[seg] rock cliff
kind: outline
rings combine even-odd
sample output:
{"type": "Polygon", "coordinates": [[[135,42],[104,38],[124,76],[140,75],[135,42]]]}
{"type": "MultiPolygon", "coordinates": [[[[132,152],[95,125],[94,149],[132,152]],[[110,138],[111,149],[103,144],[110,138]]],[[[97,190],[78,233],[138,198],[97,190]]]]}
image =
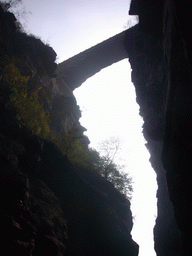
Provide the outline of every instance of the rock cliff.
{"type": "MultiPolygon", "coordinates": [[[[192,44],[190,19],[192,12],[190,3],[186,0],[182,2],[175,0],[132,0],[130,15],[139,15],[139,24],[132,28],[58,65],[57,70],[54,63],[55,55],[54,51],[48,46],[43,45],[41,41],[18,32],[13,15],[0,10],[1,19],[0,28],[1,59],[5,62],[5,56],[13,56],[16,64],[25,76],[29,76],[29,87],[33,93],[38,91],[39,98],[51,120],[50,127],[51,133],[57,140],[68,136],[83,137],[87,146],[88,140],[83,135],[84,128],[79,125],[80,112],[72,91],[88,78],[104,67],[123,58],[129,57],[132,69],[132,80],[136,89],[137,101],[140,106],[140,114],[144,120],[143,133],[147,141],[147,146],[151,155],[150,161],[157,174],[158,188],[157,194],[158,202],[158,214],[154,231],[155,250],[158,256],[182,256],[191,255],[191,243],[192,239],[191,228],[191,185],[192,181],[191,166],[191,123],[191,97],[192,73],[191,69],[192,55],[192,44]],[[109,55],[108,49],[113,49],[114,55],[109,55]]],[[[1,83],[0,98],[0,113],[1,199],[1,240],[7,252],[2,255],[10,255],[9,249],[13,249],[20,255],[61,255],[138,255],[138,247],[131,238],[130,233],[132,226],[130,203],[107,182],[97,175],[82,168],[75,168],[52,142],[38,137],[22,125],[19,120],[15,118],[16,114],[9,104],[9,92],[1,83]]]]}
{"type": "Polygon", "coordinates": [[[6,12],[0,6],[0,215],[1,219],[0,224],[1,229],[0,250],[0,255],[21,255],[38,256],[42,255],[59,256],[63,255],[72,256],[109,256],[138,255],[138,246],[132,239],[130,234],[132,227],[132,215],[130,209],[130,203],[125,196],[118,192],[111,183],[92,171],[82,167],[75,167],[50,139],[53,141],[65,143],[63,139],[71,136],[83,138],[86,146],[89,142],[83,134],[84,128],[80,126],[79,119],[81,114],[77,105],[71,89],[66,83],[59,84],[55,74],[56,64],[54,63],[56,55],[52,48],[43,44],[40,40],[19,31],[13,14],[6,12]],[[52,134],[46,138],[43,129],[47,131],[49,125],[52,134]],[[35,135],[30,128],[24,125],[29,124],[41,136],[35,135]],[[49,115],[48,127],[45,113],[49,115]],[[38,118],[38,122],[35,122],[34,113],[38,118]],[[30,114],[31,121],[27,119],[30,114]]]}
{"type": "Polygon", "coordinates": [[[25,128],[21,129],[8,112],[4,111],[0,115],[2,123],[0,127],[1,179],[1,197],[0,201],[1,207],[1,255],[9,255],[14,251],[16,255],[96,255],[137,255],[138,248],[131,238],[130,232],[132,227],[132,219],[129,201],[115,189],[111,183],[105,181],[102,177],[82,168],[78,169],[71,165],[67,159],[57,148],[54,144],[48,141],[40,139],[25,128]]]}
{"type": "Polygon", "coordinates": [[[158,191],[157,190],[158,208],[158,214],[154,231],[155,250],[156,250],[158,256],[162,255],[181,255],[181,235],[179,230],[177,227],[173,211],[173,208],[169,198],[165,172],[162,162],[161,157],[166,124],[165,120],[166,96],[166,74],[165,61],[163,55],[163,50],[161,42],[159,38],[155,37],[150,34],[145,33],[138,25],[131,29],[134,31],[127,31],[125,39],[125,46],[129,55],[129,59],[132,69],[132,81],[135,86],[136,92],[136,100],[140,107],[140,114],[144,119],[143,132],[144,136],[147,141],[147,147],[151,155],[150,161],[157,175],[158,191]]]}
{"type": "Polygon", "coordinates": [[[187,0],[183,2],[170,0],[152,1],[141,1],[133,0],[131,5],[130,14],[139,15],[139,24],[135,29],[135,35],[134,39],[135,45],[133,51],[130,50],[129,37],[128,32],[125,41],[125,45],[129,55],[132,68],[132,79],[136,88],[137,98],[144,121],[143,133],[148,142],[147,146],[151,154],[151,163],[157,173],[158,189],[157,195],[158,199],[158,215],[154,232],[156,255],[191,255],[191,221],[190,217],[191,213],[191,186],[192,178],[190,169],[191,163],[190,135],[191,119],[191,36],[190,16],[192,11],[187,0]]]}

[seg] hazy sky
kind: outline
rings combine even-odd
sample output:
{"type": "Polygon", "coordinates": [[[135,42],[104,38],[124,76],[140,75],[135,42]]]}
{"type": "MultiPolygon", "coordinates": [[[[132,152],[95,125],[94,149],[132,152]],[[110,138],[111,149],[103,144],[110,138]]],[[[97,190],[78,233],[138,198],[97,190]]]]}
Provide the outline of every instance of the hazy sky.
{"type": "MultiPolygon", "coordinates": [[[[134,193],[132,201],[132,211],[135,218],[135,225],[132,233],[134,240],[140,245],[140,252],[139,256],[154,256],[153,243],[153,234],[154,216],[156,213],[156,194],[155,173],[149,163],[149,155],[144,145],[145,142],[141,133],[142,129],[142,120],[139,115],[139,107],[136,103],[134,86],[131,84],[130,67],[127,59],[103,70],[93,77],[89,79],[78,89],[74,93],[82,111],[82,117],[80,120],[83,126],[88,129],[87,134],[92,143],[91,146],[96,148],[98,142],[105,139],[110,136],[118,136],[122,141],[122,156],[125,160],[127,167],[126,171],[130,173],[134,180],[134,193]]],[[[27,32],[35,35],[39,37],[46,43],[50,44],[56,52],[58,56],[57,62],[60,62],[122,31],[127,22],[130,0],[27,0],[23,0],[23,4],[18,8],[27,13],[21,20],[27,32]]]]}
{"type": "MultiPolygon", "coordinates": [[[[130,0],[69,0],[22,0],[23,4],[22,6],[26,14],[22,20],[27,31],[38,36],[43,39],[45,43],[50,43],[57,53],[59,58],[59,62],[60,62],[104,40],[122,31],[128,19],[128,13],[130,2],[130,0]]],[[[20,5],[20,9],[22,9],[20,5]]]]}
{"type": "Polygon", "coordinates": [[[134,189],[133,198],[131,202],[132,213],[135,218],[135,222],[132,234],[134,239],[140,246],[140,252],[139,256],[154,256],[153,243],[153,229],[156,212],[156,176],[154,171],[151,167],[149,161],[149,154],[145,146],[145,141],[142,135],[142,126],[143,122],[139,115],[139,107],[135,101],[135,88],[130,82],[130,68],[127,59],[100,71],[97,75],[88,79],[82,86],[75,90],[75,95],[82,110],[82,117],[80,120],[83,126],[88,129],[87,134],[91,141],[91,146],[97,148],[98,142],[112,136],[119,137],[122,142],[122,151],[121,151],[122,163],[128,167],[124,170],[132,175],[134,183],[133,185],[134,189]]]}

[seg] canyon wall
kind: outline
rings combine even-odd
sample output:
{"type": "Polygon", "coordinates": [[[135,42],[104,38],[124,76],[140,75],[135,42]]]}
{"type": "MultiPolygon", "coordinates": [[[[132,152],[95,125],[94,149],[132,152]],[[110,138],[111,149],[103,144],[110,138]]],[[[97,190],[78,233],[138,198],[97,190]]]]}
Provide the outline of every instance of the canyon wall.
{"type": "Polygon", "coordinates": [[[138,246],[132,239],[130,233],[133,226],[129,200],[114,188],[113,184],[107,181],[94,170],[72,164],[68,159],[65,152],[58,149],[68,148],[67,139],[83,139],[86,148],[90,140],[83,135],[85,128],[81,127],[79,120],[81,114],[71,88],[65,83],[59,84],[55,72],[56,66],[55,62],[56,54],[50,46],[44,44],[39,40],[22,32],[18,29],[14,15],[4,11],[0,6],[0,218],[0,226],[1,230],[0,239],[0,254],[5,256],[16,255],[40,256],[44,255],[57,256],[65,255],[70,256],[124,256],[129,255],[138,256],[138,246]]]}
{"type": "Polygon", "coordinates": [[[192,13],[192,9],[188,1],[181,2],[179,1],[141,1],[133,0],[131,5],[130,14],[139,15],[139,23],[134,40],[135,44],[133,53],[128,42],[130,38],[128,33],[125,40],[125,45],[129,55],[132,68],[132,79],[136,88],[137,98],[144,121],[143,133],[148,142],[147,146],[151,154],[151,163],[157,173],[158,189],[157,195],[158,199],[158,215],[154,232],[156,255],[191,255],[191,222],[190,218],[191,212],[191,186],[192,178],[190,169],[191,163],[191,151],[190,147],[191,129],[191,55],[191,35],[190,16],[192,13]]]}
{"type": "Polygon", "coordinates": [[[98,175],[83,168],[74,167],[52,142],[44,138],[35,135],[18,120],[16,110],[11,108],[9,99],[10,93],[8,89],[2,81],[2,71],[6,65],[7,57],[14,58],[14,63],[24,75],[29,77],[28,85],[32,93],[37,92],[39,101],[50,118],[50,124],[51,136],[65,144],[65,139],[71,136],[83,139],[86,147],[90,141],[83,134],[85,128],[80,126],[79,119],[81,115],[72,91],[88,78],[103,68],[128,56],[132,69],[132,80],[136,89],[137,102],[140,107],[140,115],[144,118],[143,132],[151,156],[150,161],[157,175],[158,189],[157,193],[158,203],[158,214],[154,231],[155,250],[158,256],[185,256],[191,254],[191,185],[192,181],[191,168],[191,112],[191,87],[192,77],[191,66],[192,58],[190,17],[192,12],[191,7],[187,0],[182,2],[175,0],[132,0],[130,11],[130,15],[139,15],[139,24],[128,30],[107,40],[102,43],[75,56],[56,66],[54,62],[56,55],[50,46],[45,46],[41,41],[18,31],[13,15],[0,9],[1,79],[0,101],[1,185],[1,240],[6,252],[2,255],[10,255],[9,249],[13,249],[20,255],[103,255],[127,255],[134,256],[138,255],[138,247],[131,237],[132,219],[129,201],[98,175]]]}
{"type": "Polygon", "coordinates": [[[169,255],[182,255],[181,233],[177,226],[175,219],[172,205],[169,197],[166,179],[165,169],[163,167],[161,156],[166,124],[165,120],[166,104],[166,70],[162,44],[160,39],[144,31],[137,25],[126,32],[125,42],[125,46],[127,50],[132,70],[132,81],[135,86],[136,92],[136,100],[140,107],[140,114],[144,119],[143,132],[144,136],[147,141],[147,147],[151,155],[150,160],[151,164],[157,175],[157,181],[158,185],[157,198],[158,215],[156,220],[156,224],[154,230],[154,235],[155,249],[158,256],[169,255]],[[131,29],[133,32],[129,33],[131,29]]]}

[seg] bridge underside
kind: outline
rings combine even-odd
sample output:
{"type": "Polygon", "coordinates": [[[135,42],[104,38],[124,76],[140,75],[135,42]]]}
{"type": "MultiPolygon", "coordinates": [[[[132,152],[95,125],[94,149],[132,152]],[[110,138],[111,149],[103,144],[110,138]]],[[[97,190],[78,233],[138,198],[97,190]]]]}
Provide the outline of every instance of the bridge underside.
{"type": "MultiPolygon", "coordinates": [[[[107,67],[115,63],[128,57],[127,52],[124,46],[124,41],[126,30],[92,47],[78,54],[59,64],[56,72],[57,76],[58,84],[64,84],[69,86],[71,90],[73,90],[78,87],[90,77],[94,75],[102,69],[107,67]]],[[[131,33],[132,29],[129,29],[129,33],[131,33]]]]}

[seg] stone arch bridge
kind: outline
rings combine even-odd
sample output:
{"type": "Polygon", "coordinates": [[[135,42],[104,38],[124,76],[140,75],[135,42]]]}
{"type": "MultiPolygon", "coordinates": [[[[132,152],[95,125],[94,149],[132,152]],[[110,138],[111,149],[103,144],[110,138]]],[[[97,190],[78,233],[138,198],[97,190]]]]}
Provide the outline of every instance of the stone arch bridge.
{"type": "Polygon", "coordinates": [[[61,83],[66,84],[73,90],[78,87],[90,77],[94,75],[102,69],[107,67],[115,63],[128,57],[127,51],[125,49],[124,43],[125,35],[128,31],[128,30],[120,33],[92,47],[64,61],[58,65],[57,74],[57,79],[61,85],[61,83]]]}

